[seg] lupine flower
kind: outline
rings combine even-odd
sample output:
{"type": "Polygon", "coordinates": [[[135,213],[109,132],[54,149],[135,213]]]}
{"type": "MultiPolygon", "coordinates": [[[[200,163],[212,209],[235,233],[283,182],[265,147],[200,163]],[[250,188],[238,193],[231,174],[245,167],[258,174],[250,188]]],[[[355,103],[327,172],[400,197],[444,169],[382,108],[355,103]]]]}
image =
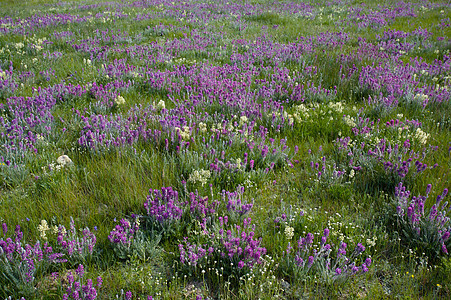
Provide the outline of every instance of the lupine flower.
{"type": "MultiPolygon", "coordinates": [[[[431,247],[441,248],[443,253],[447,254],[447,248],[445,244],[449,242],[451,227],[449,227],[449,211],[447,202],[443,203],[442,201],[447,194],[448,190],[446,188],[441,195],[439,194],[435,202],[429,210],[425,211],[425,205],[432,188],[431,184],[426,187],[426,196],[419,195],[410,199],[411,193],[400,183],[395,189],[396,212],[400,222],[404,229],[414,232],[420,244],[426,247],[426,251],[430,251],[429,255],[433,258],[435,257],[435,252],[431,247]]],[[[416,242],[410,239],[409,237],[409,243],[416,242]]]]}
{"type": "Polygon", "coordinates": [[[332,259],[330,255],[332,251],[330,244],[326,244],[329,233],[329,229],[326,228],[322,237],[319,249],[314,249],[313,244],[314,236],[309,232],[305,238],[299,238],[297,249],[293,249],[290,244],[284,254],[285,258],[284,262],[286,267],[294,270],[294,273],[302,276],[314,271],[318,268],[327,271],[321,275],[323,276],[327,276],[334,280],[340,276],[347,276],[356,275],[361,272],[366,272],[371,264],[371,259],[367,258],[364,263],[358,268],[353,260],[353,259],[365,250],[365,248],[362,244],[358,243],[352,255],[348,257],[346,255],[347,244],[342,242],[338,249],[336,258],[332,259]]]}

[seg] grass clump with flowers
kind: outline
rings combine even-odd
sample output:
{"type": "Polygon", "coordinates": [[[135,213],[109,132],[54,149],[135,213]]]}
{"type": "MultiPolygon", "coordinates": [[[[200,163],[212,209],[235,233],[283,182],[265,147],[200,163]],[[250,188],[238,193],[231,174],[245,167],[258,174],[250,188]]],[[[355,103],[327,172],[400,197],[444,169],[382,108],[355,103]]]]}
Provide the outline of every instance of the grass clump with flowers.
{"type": "Polygon", "coordinates": [[[41,0],[18,3],[4,0],[0,5],[0,230],[0,298],[5,299],[284,299],[313,298],[450,298],[451,230],[449,198],[451,149],[450,119],[451,27],[450,3],[443,1],[382,2],[324,1],[208,1],[106,1],[64,2],[41,0]]]}

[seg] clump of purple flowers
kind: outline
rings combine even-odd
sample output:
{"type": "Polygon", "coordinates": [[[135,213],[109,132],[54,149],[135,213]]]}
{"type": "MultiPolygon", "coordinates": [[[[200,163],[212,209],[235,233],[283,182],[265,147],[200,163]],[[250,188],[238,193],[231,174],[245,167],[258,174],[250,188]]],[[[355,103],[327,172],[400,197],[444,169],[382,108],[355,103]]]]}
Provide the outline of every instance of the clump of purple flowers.
{"type": "Polygon", "coordinates": [[[91,232],[89,228],[86,228],[81,231],[81,236],[75,226],[75,222],[71,216],[70,227],[69,231],[62,225],[58,225],[57,241],[58,245],[61,249],[61,251],[67,255],[71,259],[80,262],[84,262],[88,258],[92,256],[97,239],[93,232],[91,232]]]}
{"type": "Polygon", "coordinates": [[[435,202],[429,210],[425,209],[427,200],[432,188],[431,183],[427,187],[425,196],[420,195],[411,197],[411,193],[401,182],[395,189],[395,198],[396,212],[398,219],[398,223],[403,229],[399,231],[403,234],[402,239],[409,244],[414,244],[417,249],[425,253],[432,260],[438,258],[441,254],[448,255],[448,249],[451,245],[450,234],[451,230],[450,213],[450,209],[447,202],[442,202],[448,193],[448,189],[444,189],[443,193],[438,195],[435,202]]]}
{"type": "Polygon", "coordinates": [[[180,261],[182,265],[188,268],[191,274],[202,271],[202,275],[208,269],[209,276],[219,276],[219,269],[222,276],[228,277],[234,274],[239,275],[245,274],[256,265],[263,263],[263,258],[266,253],[266,249],[260,246],[262,240],[255,237],[255,225],[251,225],[251,218],[244,219],[243,226],[230,224],[227,216],[218,218],[218,224],[207,227],[206,218],[200,225],[201,229],[200,236],[202,238],[203,243],[196,243],[192,242],[186,237],[179,245],[180,261]]]}
{"type": "Polygon", "coordinates": [[[31,297],[35,292],[35,275],[39,272],[45,272],[49,265],[66,262],[62,253],[54,252],[52,247],[46,241],[43,245],[38,241],[33,245],[25,243],[23,239],[23,233],[19,225],[16,226],[13,238],[6,237],[8,230],[7,226],[4,222],[2,225],[3,236],[0,240],[0,283],[1,281],[0,292],[6,293],[6,295],[12,295],[17,297],[22,296],[31,297]]]}
{"type": "Polygon", "coordinates": [[[340,242],[338,249],[334,250],[332,245],[326,242],[329,236],[329,229],[325,228],[319,244],[314,245],[314,235],[310,232],[304,237],[299,239],[297,243],[293,248],[289,242],[280,266],[283,272],[296,280],[304,280],[308,274],[314,272],[318,273],[325,282],[329,283],[348,278],[348,277],[367,272],[371,262],[371,258],[366,258],[362,264],[358,265],[359,257],[365,250],[365,247],[360,243],[357,244],[353,252],[347,256],[347,243],[340,242]]]}
{"type": "Polygon", "coordinates": [[[139,218],[136,218],[132,224],[128,219],[121,219],[119,223],[113,229],[110,233],[108,237],[109,241],[112,243],[114,251],[119,258],[123,259],[127,259],[130,254],[134,253],[145,253],[145,251],[138,252],[135,250],[139,250],[141,244],[145,243],[144,238],[139,226],[140,226],[139,218]]]}
{"type": "Polygon", "coordinates": [[[179,202],[178,192],[172,189],[172,187],[164,187],[160,190],[156,189],[154,190],[150,189],[144,206],[147,211],[148,216],[149,216],[161,224],[166,224],[181,219],[183,212],[183,208],[184,204],[180,201],[179,202]]]}
{"type": "Polygon", "coordinates": [[[129,220],[125,219],[121,219],[118,225],[115,226],[108,237],[109,240],[114,244],[119,244],[126,247],[130,247],[136,232],[139,230],[139,222],[134,222],[134,224],[131,224],[129,220]]]}
{"type": "Polygon", "coordinates": [[[197,190],[196,193],[190,193],[189,198],[189,209],[191,217],[195,217],[200,220],[204,218],[209,217],[215,214],[217,209],[219,206],[220,202],[216,200],[213,200],[210,202],[208,197],[202,197],[198,194],[197,190]]]}
{"type": "Polygon", "coordinates": [[[226,206],[227,210],[231,216],[235,216],[240,217],[246,214],[252,209],[253,205],[253,203],[247,203],[241,199],[244,193],[244,187],[240,186],[238,186],[237,190],[233,192],[223,190],[222,193],[223,202],[228,204],[226,204],[226,206]]]}
{"type": "Polygon", "coordinates": [[[98,294],[97,290],[101,287],[103,281],[100,275],[97,279],[97,283],[95,286],[92,279],[88,279],[85,284],[84,279],[84,275],[85,273],[84,266],[80,264],[77,269],[73,272],[69,272],[67,276],[68,285],[65,289],[66,293],[64,293],[62,299],[65,300],[73,299],[74,300],[92,300],[97,299],[98,294]]]}
{"type": "Polygon", "coordinates": [[[7,69],[2,69],[0,66],[0,96],[5,96],[13,94],[17,89],[18,87],[18,83],[14,80],[13,75],[13,64],[14,63],[10,62],[10,67],[7,69]]]}
{"type": "Polygon", "coordinates": [[[199,262],[202,262],[205,257],[209,256],[211,257],[214,253],[214,248],[206,244],[202,245],[193,244],[189,242],[187,237],[183,238],[183,243],[180,243],[178,246],[180,254],[180,261],[181,263],[192,267],[196,267],[199,262]]]}
{"type": "Polygon", "coordinates": [[[354,119],[346,119],[352,126],[353,137],[338,138],[335,142],[336,152],[340,166],[349,170],[349,177],[356,175],[355,183],[366,189],[371,188],[375,190],[392,190],[400,181],[407,182],[415,181],[426,170],[435,168],[439,165],[432,162],[433,154],[439,147],[426,144],[428,135],[420,129],[421,124],[418,120],[393,121],[388,122],[382,127],[379,121],[375,122],[367,118],[359,117],[354,119]],[[415,151],[419,147],[423,147],[422,151],[415,151]]]}
{"type": "Polygon", "coordinates": [[[177,226],[177,224],[183,225],[180,221],[183,217],[191,220],[196,219],[199,221],[206,219],[210,220],[215,216],[220,204],[220,201],[201,196],[198,191],[190,192],[186,200],[180,200],[178,192],[171,187],[162,187],[161,190],[157,189],[153,190],[151,188],[144,205],[147,211],[147,215],[143,219],[151,222],[146,224],[146,228],[152,228],[158,231],[176,231],[182,228],[184,226],[177,226]]]}
{"type": "Polygon", "coordinates": [[[262,264],[262,256],[266,255],[266,250],[264,247],[260,247],[261,239],[255,239],[255,225],[251,225],[251,218],[248,218],[243,221],[243,227],[236,225],[229,225],[226,215],[224,218],[219,217],[219,223],[220,227],[219,232],[219,238],[221,247],[220,250],[220,256],[236,263],[237,267],[241,269],[244,267],[252,268],[256,264],[262,264]]]}

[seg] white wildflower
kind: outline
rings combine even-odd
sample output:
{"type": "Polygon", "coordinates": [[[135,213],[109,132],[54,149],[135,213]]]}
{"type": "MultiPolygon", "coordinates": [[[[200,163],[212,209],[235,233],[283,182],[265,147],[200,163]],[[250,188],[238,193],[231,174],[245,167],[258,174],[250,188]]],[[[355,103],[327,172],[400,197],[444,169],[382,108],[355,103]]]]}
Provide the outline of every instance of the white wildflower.
{"type": "Polygon", "coordinates": [[[241,160],[242,159],[238,158],[236,160],[236,166],[239,170],[241,167],[241,160]]]}
{"type": "Polygon", "coordinates": [[[120,96],[116,96],[118,97],[114,100],[117,105],[121,105],[125,103],[125,100],[122,96],[118,95],[120,96]]]}
{"type": "Polygon", "coordinates": [[[285,234],[288,240],[291,240],[293,238],[294,234],[294,228],[289,226],[288,225],[285,229],[285,234]]]}
{"type": "Polygon", "coordinates": [[[294,119],[293,115],[289,114],[288,114],[286,118],[287,118],[288,122],[289,125],[293,125],[294,121],[294,119]]]}
{"type": "Polygon", "coordinates": [[[157,105],[156,107],[158,111],[159,110],[165,109],[165,102],[162,100],[160,100],[157,105]]]}
{"type": "Polygon", "coordinates": [[[329,102],[328,106],[333,110],[334,110],[339,113],[343,112],[343,110],[344,108],[342,103],[340,102],[335,103],[331,102],[329,102]]]}
{"type": "Polygon", "coordinates": [[[418,139],[421,144],[426,144],[429,136],[430,135],[423,131],[422,132],[421,128],[417,128],[415,132],[415,138],[418,139]]]}
{"type": "Polygon", "coordinates": [[[372,238],[374,239],[368,239],[366,240],[367,244],[371,247],[374,247],[376,244],[377,237],[376,236],[372,238]]]}
{"type": "Polygon", "coordinates": [[[420,104],[421,104],[426,100],[428,99],[428,95],[422,94],[416,94],[414,97],[414,101],[420,104]]]}
{"type": "Polygon", "coordinates": [[[249,119],[245,116],[241,116],[240,119],[240,125],[241,125],[245,124],[248,120],[249,119]]]}
{"type": "Polygon", "coordinates": [[[140,77],[139,73],[135,71],[131,71],[130,74],[131,77],[135,78],[140,77]]]}
{"type": "Polygon", "coordinates": [[[198,126],[199,126],[199,130],[202,132],[206,132],[207,130],[207,125],[205,123],[201,122],[200,122],[198,126]]]}
{"type": "Polygon", "coordinates": [[[176,132],[178,132],[184,141],[185,140],[189,140],[190,138],[190,128],[187,126],[183,126],[182,129],[178,127],[175,127],[176,132]]]}
{"type": "Polygon", "coordinates": [[[349,126],[353,128],[357,125],[356,124],[352,118],[350,116],[346,115],[345,114],[344,119],[343,117],[345,123],[349,126]]]}
{"type": "Polygon", "coordinates": [[[195,170],[189,177],[188,182],[197,183],[195,182],[199,182],[203,185],[202,186],[206,184],[208,179],[209,177],[210,179],[211,174],[209,170],[204,170],[200,169],[202,170],[195,170]]]}
{"type": "Polygon", "coordinates": [[[45,240],[47,240],[46,233],[46,232],[51,229],[49,228],[46,220],[41,220],[41,224],[39,225],[38,226],[38,230],[40,233],[40,237],[45,240]]]}

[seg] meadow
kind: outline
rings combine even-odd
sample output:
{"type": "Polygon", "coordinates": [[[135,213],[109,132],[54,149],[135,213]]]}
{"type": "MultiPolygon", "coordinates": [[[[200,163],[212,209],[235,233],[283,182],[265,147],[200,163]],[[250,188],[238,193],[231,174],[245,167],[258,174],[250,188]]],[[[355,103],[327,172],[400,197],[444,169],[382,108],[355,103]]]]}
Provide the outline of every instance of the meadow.
{"type": "Polygon", "coordinates": [[[0,299],[395,299],[451,299],[451,208],[448,192],[451,176],[451,5],[449,1],[394,1],[312,0],[308,1],[226,0],[193,1],[167,0],[55,1],[51,0],[0,1],[0,259],[0,299]]]}

